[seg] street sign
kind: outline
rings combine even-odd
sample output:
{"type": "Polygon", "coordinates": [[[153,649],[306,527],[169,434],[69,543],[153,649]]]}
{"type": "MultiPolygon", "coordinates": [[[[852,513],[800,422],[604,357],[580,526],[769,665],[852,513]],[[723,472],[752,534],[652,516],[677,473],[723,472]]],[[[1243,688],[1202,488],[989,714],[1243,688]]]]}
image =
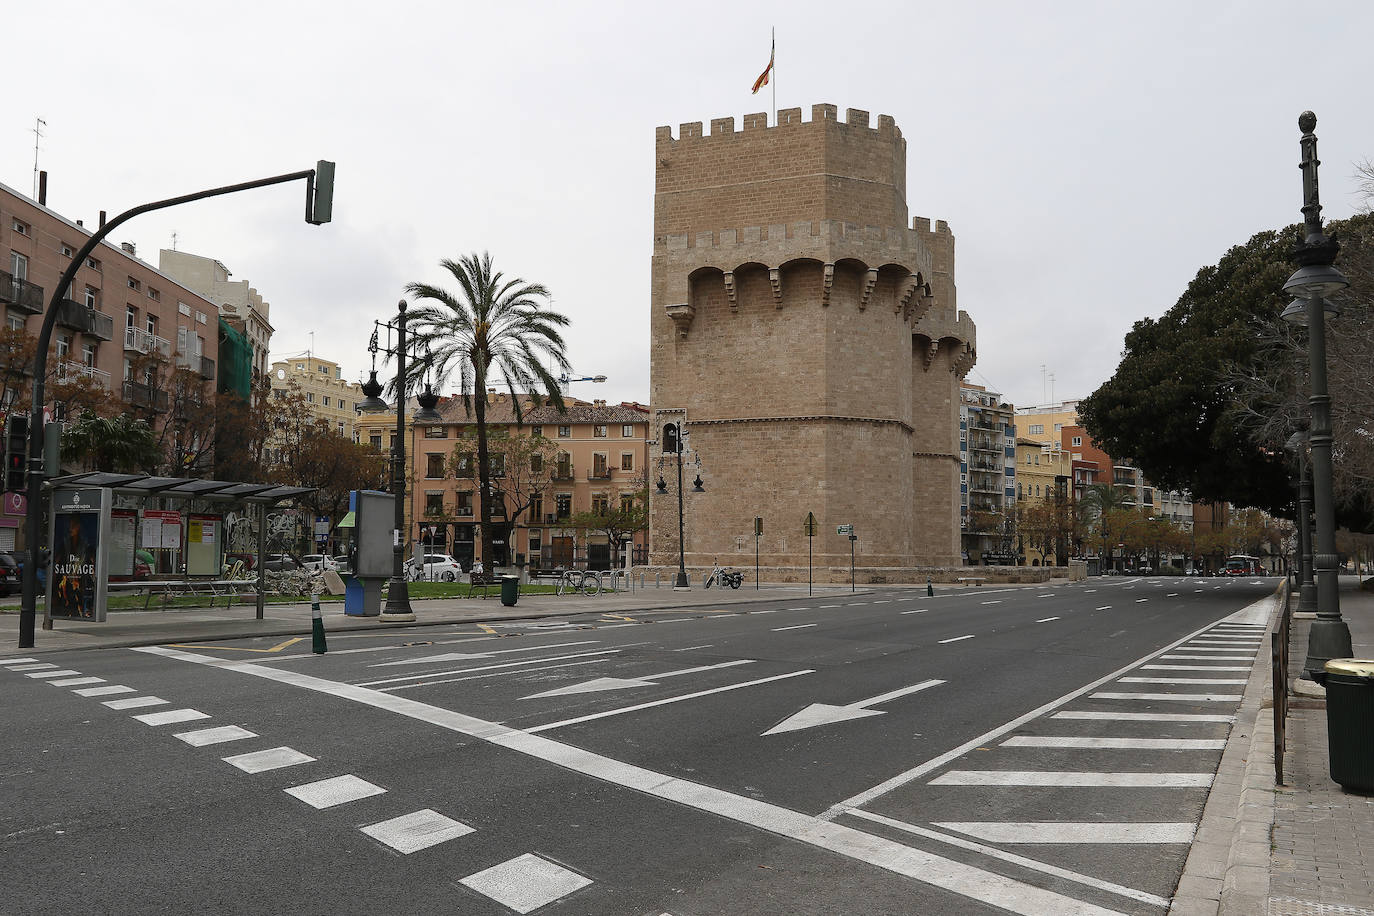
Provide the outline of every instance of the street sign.
{"type": "Polygon", "coordinates": [[[754,522],[754,533],[756,537],[762,536],[763,532],[763,517],[755,517],[754,522]]]}
{"type": "Polygon", "coordinates": [[[838,536],[853,535],[853,524],[838,525],[836,531],[838,536]]]}
{"type": "Polygon", "coordinates": [[[804,533],[808,538],[816,536],[818,524],[813,512],[809,512],[804,522],[804,533]]]}

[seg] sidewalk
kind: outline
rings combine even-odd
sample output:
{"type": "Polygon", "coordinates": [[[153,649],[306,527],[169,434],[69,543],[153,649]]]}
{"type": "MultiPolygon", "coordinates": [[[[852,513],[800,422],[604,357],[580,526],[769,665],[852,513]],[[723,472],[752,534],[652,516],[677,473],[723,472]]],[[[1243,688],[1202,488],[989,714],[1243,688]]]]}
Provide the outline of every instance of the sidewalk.
{"type": "MultiPolygon", "coordinates": [[[[412,623],[383,623],[375,617],[345,616],[341,601],[321,604],[326,632],[395,630],[399,628],[565,617],[589,614],[623,615],[680,610],[698,612],[763,600],[808,600],[807,585],[764,585],[758,590],[748,586],[737,590],[694,587],[681,593],[667,586],[591,596],[580,595],[522,594],[513,608],[503,606],[494,588],[489,598],[411,599],[417,620],[412,623]]],[[[310,636],[312,623],[312,605],[307,603],[266,605],[263,619],[257,621],[255,605],[236,604],[232,607],[169,609],[165,611],[110,611],[106,623],[55,621],[53,631],[41,630],[42,612],[40,607],[35,646],[24,653],[124,647],[258,637],[310,636]]],[[[0,612],[0,654],[11,655],[18,643],[19,613],[0,612]]],[[[869,587],[852,593],[848,585],[814,586],[811,600],[870,593],[869,587]]],[[[947,585],[936,592],[951,590],[947,585]]]]}
{"type": "MultiPolygon", "coordinates": [[[[1291,697],[1287,721],[1283,786],[1275,783],[1273,764],[1274,742],[1269,639],[1262,643],[1169,914],[1182,916],[1374,916],[1374,797],[1346,791],[1330,779],[1324,690],[1308,680],[1292,691],[1306,657],[1309,619],[1293,619],[1288,677],[1291,697]]],[[[1354,657],[1374,659],[1374,592],[1360,591],[1355,576],[1347,576],[1340,583],[1341,612],[1351,632],[1354,657]]],[[[1271,615],[1270,632],[1277,621],[1271,615]]]]}

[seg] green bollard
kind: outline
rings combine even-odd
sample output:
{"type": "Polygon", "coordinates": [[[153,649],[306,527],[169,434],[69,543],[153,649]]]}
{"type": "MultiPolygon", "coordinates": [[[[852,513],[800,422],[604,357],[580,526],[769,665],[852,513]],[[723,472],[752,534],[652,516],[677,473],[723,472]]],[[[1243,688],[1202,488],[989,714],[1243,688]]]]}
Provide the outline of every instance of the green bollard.
{"type": "Polygon", "coordinates": [[[314,654],[325,654],[327,650],[326,639],[318,595],[312,595],[312,646],[314,654]]]}

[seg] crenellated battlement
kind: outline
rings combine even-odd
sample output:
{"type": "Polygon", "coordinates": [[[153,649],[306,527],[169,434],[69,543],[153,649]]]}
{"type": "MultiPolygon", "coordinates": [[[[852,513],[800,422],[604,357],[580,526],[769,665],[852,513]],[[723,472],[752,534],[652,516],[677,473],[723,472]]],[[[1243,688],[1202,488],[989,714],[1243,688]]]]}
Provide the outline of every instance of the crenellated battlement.
{"type": "MultiPolygon", "coordinates": [[[[655,248],[671,251],[692,248],[728,248],[745,245],[753,246],[760,243],[794,241],[804,244],[809,240],[817,241],[842,240],[877,245],[889,248],[922,251],[926,249],[926,239],[917,228],[863,226],[842,220],[822,219],[817,220],[690,233],[670,233],[655,240],[655,248]]],[[[949,228],[941,221],[940,225],[947,234],[949,228]]]]}
{"type": "Polygon", "coordinates": [[[777,123],[769,126],[767,112],[745,114],[742,120],[742,131],[737,131],[734,116],[710,119],[710,133],[703,133],[703,121],[686,122],[679,125],[678,136],[674,137],[670,126],[659,126],[656,131],[656,142],[675,144],[685,141],[733,138],[738,133],[747,133],[791,130],[830,126],[840,128],[857,136],[861,130],[870,138],[903,141],[903,136],[891,115],[879,115],[876,127],[870,126],[870,112],[853,108],[847,109],[845,119],[837,118],[838,110],[834,104],[819,103],[813,105],[810,120],[803,119],[803,108],[780,109],[777,113],[777,123]]]}

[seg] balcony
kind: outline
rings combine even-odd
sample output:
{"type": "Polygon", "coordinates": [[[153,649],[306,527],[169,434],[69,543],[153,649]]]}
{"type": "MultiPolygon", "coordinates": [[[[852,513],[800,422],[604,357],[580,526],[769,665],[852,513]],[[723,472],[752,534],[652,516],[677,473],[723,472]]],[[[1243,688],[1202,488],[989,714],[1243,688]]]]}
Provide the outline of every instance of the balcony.
{"type": "Polygon", "coordinates": [[[463,518],[473,518],[473,506],[463,506],[459,505],[455,512],[456,517],[463,518]]]}
{"type": "Polygon", "coordinates": [[[43,288],[23,279],[15,278],[10,272],[0,271],[0,302],[19,310],[34,314],[40,314],[43,310],[43,288]]]}
{"type": "Polygon", "coordinates": [[[141,329],[133,327],[126,327],[124,348],[126,352],[135,352],[145,354],[155,353],[165,359],[171,359],[171,346],[169,341],[141,329]]]}
{"type": "Polygon", "coordinates": [[[112,317],[86,306],[87,327],[86,332],[100,340],[105,341],[113,340],[114,334],[114,322],[112,317]]]}
{"type": "Polygon", "coordinates": [[[92,310],[73,300],[64,298],[58,301],[56,324],[79,332],[88,332],[91,328],[91,318],[92,310]]]}
{"type": "Polygon", "coordinates": [[[215,379],[215,360],[202,356],[199,360],[199,372],[202,378],[209,380],[215,379]]]}
{"type": "Polygon", "coordinates": [[[56,378],[61,381],[73,381],[83,377],[92,380],[108,391],[110,387],[111,377],[109,373],[78,362],[68,361],[60,361],[56,364],[55,371],[56,378]]]}
{"type": "Polygon", "coordinates": [[[166,392],[149,385],[127,380],[123,383],[123,399],[135,407],[151,409],[160,412],[165,412],[168,408],[168,396],[166,392]]]}
{"type": "Polygon", "coordinates": [[[612,471],[610,467],[596,468],[595,467],[587,472],[587,479],[590,481],[606,481],[611,479],[612,475],[612,471]]]}
{"type": "Polygon", "coordinates": [[[556,465],[551,474],[552,481],[572,481],[574,478],[571,464],[556,465]]]}

